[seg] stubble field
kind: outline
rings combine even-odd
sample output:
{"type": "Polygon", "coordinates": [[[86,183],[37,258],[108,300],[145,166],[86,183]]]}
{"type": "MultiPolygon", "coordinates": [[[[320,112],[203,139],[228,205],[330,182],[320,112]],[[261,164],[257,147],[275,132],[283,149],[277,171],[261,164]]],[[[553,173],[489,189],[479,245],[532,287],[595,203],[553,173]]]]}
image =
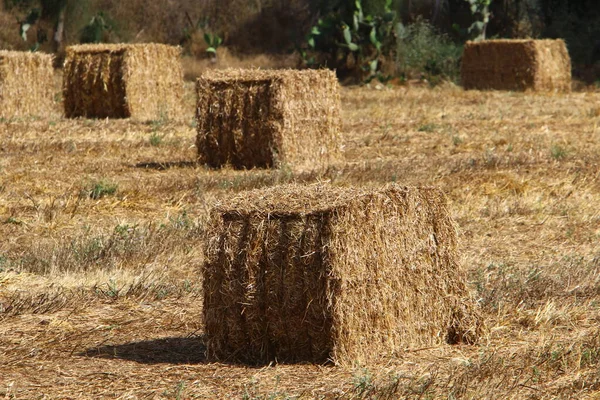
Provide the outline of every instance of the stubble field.
{"type": "Polygon", "coordinates": [[[344,160],[324,171],[208,170],[196,164],[193,84],[186,85],[188,121],[64,120],[58,111],[52,119],[0,121],[0,396],[7,398],[236,398],[259,399],[312,398],[410,398],[419,399],[444,398],[600,398],[600,93],[543,94],[464,91],[449,85],[433,89],[416,87],[342,89],[344,160]],[[240,191],[292,182],[306,182],[329,181],[335,185],[377,186],[389,183],[439,186],[447,195],[459,232],[461,260],[486,320],[487,332],[478,344],[404,350],[374,366],[275,365],[261,366],[209,363],[204,359],[201,279],[202,249],[210,204],[240,191]]]}

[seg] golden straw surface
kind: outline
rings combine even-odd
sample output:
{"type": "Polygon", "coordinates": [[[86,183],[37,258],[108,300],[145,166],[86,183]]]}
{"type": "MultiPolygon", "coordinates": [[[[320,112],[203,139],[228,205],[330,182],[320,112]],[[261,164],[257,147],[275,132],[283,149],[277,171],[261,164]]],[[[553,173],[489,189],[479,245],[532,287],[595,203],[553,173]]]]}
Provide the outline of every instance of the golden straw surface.
{"type": "Polygon", "coordinates": [[[197,124],[198,128],[197,143],[199,161],[212,167],[221,167],[228,164],[237,169],[280,167],[284,165],[319,167],[325,166],[340,155],[340,109],[339,86],[334,72],[326,70],[226,70],[206,72],[197,82],[197,124]]]}
{"type": "Polygon", "coordinates": [[[571,62],[564,40],[540,40],[524,39],[522,40],[489,40],[477,42],[467,42],[464,49],[461,74],[462,84],[465,89],[478,89],[552,91],[569,92],[571,88],[571,62]]]}
{"type": "Polygon", "coordinates": [[[204,277],[204,310],[207,352],[210,359],[256,363],[309,361],[322,363],[329,360],[338,363],[367,362],[402,352],[406,348],[475,341],[481,332],[482,326],[478,312],[469,295],[456,252],[456,233],[442,192],[432,188],[409,188],[393,185],[377,190],[341,188],[318,184],[309,186],[287,185],[244,193],[214,207],[205,254],[204,277]]]}
{"type": "Polygon", "coordinates": [[[49,54],[0,50],[0,117],[5,118],[32,116],[42,117],[49,115],[53,108],[53,93],[54,73],[52,65],[53,57],[49,54]]]}
{"type": "Polygon", "coordinates": [[[183,74],[180,62],[180,48],[159,44],[101,44],[99,45],[81,45],[68,47],[64,68],[64,83],[63,87],[65,114],[68,118],[80,117],[103,118],[133,118],[142,120],[159,119],[177,119],[182,118],[183,74]]]}

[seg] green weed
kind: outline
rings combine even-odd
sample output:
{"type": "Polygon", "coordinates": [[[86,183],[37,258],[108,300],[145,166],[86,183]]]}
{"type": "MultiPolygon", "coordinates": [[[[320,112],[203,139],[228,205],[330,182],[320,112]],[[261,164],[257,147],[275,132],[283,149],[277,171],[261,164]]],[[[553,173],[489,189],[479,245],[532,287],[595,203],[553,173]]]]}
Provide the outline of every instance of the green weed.
{"type": "Polygon", "coordinates": [[[159,134],[156,132],[152,132],[149,140],[151,146],[156,147],[160,146],[163,142],[163,136],[159,134]]]}
{"type": "Polygon", "coordinates": [[[102,180],[100,181],[93,182],[86,187],[83,192],[87,194],[87,198],[88,197],[94,200],[97,200],[107,196],[112,196],[117,192],[118,186],[117,184],[102,180]]]}
{"type": "Polygon", "coordinates": [[[567,150],[563,147],[562,146],[557,144],[553,144],[551,147],[551,155],[553,159],[558,160],[562,160],[566,158],[567,156],[567,150]]]}

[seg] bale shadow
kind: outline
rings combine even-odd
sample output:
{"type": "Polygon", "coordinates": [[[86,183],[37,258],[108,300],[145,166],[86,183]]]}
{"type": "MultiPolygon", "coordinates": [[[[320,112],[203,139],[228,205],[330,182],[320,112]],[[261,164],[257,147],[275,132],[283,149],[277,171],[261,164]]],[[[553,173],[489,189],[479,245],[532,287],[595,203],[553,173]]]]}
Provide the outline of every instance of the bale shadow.
{"type": "Polygon", "coordinates": [[[144,162],[138,163],[133,166],[136,168],[160,170],[158,171],[166,170],[172,168],[188,168],[192,167],[193,168],[199,166],[198,162],[194,161],[174,161],[172,162],[144,162]]]}
{"type": "Polygon", "coordinates": [[[206,362],[206,349],[203,336],[193,336],[191,337],[172,337],[159,339],[96,347],[87,349],[78,355],[86,357],[109,359],[119,359],[133,361],[143,364],[198,364],[206,362]]]}

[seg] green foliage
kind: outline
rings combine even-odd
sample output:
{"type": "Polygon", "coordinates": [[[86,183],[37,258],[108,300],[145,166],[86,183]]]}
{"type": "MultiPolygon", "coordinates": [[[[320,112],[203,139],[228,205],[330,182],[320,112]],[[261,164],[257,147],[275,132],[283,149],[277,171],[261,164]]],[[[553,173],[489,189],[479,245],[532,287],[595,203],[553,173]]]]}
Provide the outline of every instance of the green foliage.
{"type": "Polygon", "coordinates": [[[20,35],[24,41],[27,41],[27,33],[31,26],[35,24],[40,19],[41,13],[38,8],[33,8],[29,13],[24,20],[20,21],[19,22],[20,35]]]}
{"type": "Polygon", "coordinates": [[[426,78],[433,86],[443,80],[457,81],[459,76],[459,61],[462,54],[462,47],[456,44],[446,35],[438,34],[429,23],[421,19],[417,19],[414,23],[400,29],[396,50],[396,72],[405,79],[412,77],[426,78]]]}
{"type": "Polygon", "coordinates": [[[208,47],[205,51],[211,55],[211,56],[216,57],[217,53],[217,48],[222,44],[223,40],[221,37],[216,34],[205,32],[204,35],[204,39],[208,47]]]}
{"type": "Polygon", "coordinates": [[[83,191],[86,195],[88,197],[92,199],[97,200],[107,196],[114,195],[118,189],[118,185],[102,180],[101,181],[93,182],[83,191]]]}
{"type": "Polygon", "coordinates": [[[551,147],[551,155],[553,159],[557,160],[561,160],[566,158],[567,156],[567,151],[565,148],[558,144],[553,144],[551,147]]]}
{"type": "Polygon", "coordinates": [[[187,26],[183,28],[182,35],[180,40],[180,44],[184,44],[187,41],[191,40],[194,33],[198,31],[207,29],[208,25],[208,18],[200,18],[194,23],[188,13],[185,13],[186,17],[187,26]]]}
{"type": "Polygon", "coordinates": [[[439,127],[435,124],[431,123],[427,123],[418,127],[418,132],[425,132],[430,133],[435,132],[435,130],[439,127]]]}
{"type": "MultiPolygon", "coordinates": [[[[30,28],[38,22],[41,16],[40,8],[32,8],[29,12],[25,19],[19,21],[19,34],[25,43],[29,41],[28,32],[30,28]]],[[[38,50],[40,45],[47,41],[47,34],[45,30],[38,27],[36,41],[30,47],[30,51],[34,52],[38,50]]]]}
{"type": "Polygon", "coordinates": [[[103,294],[108,297],[115,299],[118,298],[119,294],[121,290],[117,285],[117,282],[113,279],[111,278],[106,284],[106,289],[102,288],[97,288],[98,292],[103,294]]]}
{"type": "Polygon", "coordinates": [[[180,45],[184,46],[192,41],[194,34],[198,32],[203,33],[203,39],[208,47],[205,51],[210,57],[215,58],[217,57],[217,49],[223,44],[223,38],[217,34],[210,31],[208,20],[207,18],[200,18],[194,23],[188,13],[186,13],[187,26],[183,30],[182,37],[180,40],[180,45]]]}
{"type": "Polygon", "coordinates": [[[469,29],[469,33],[473,36],[474,40],[478,41],[486,39],[486,29],[489,22],[491,14],[489,8],[492,0],[465,0],[470,4],[470,8],[472,15],[477,19],[473,23],[469,29]]]}
{"type": "Polygon", "coordinates": [[[362,370],[362,374],[357,373],[354,377],[354,389],[358,397],[361,398],[370,392],[374,389],[373,378],[371,372],[366,368],[362,370]]]}
{"type": "Polygon", "coordinates": [[[306,40],[306,47],[300,51],[305,62],[309,67],[320,67],[324,66],[337,69],[341,75],[360,75],[363,79],[368,80],[375,78],[386,79],[381,73],[381,60],[392,53],[395,41],[395,30],[396,14],[392,9],[392,0],[385,0],[383,12],[371,15],[364,12],[362,0],[355,0],[353,12],[350,17],[345,16],[344,10],[332,11],[318,22],[311,30],[306,40]]]}
{"type": "Polygon", "coordinates": [[[12,217],[8,217],[5,221],[6,224],[21,225],[24,223],[22,221],[17,219],[17,218],[10,216],[12,217]]]}
{"type": "Polygon", "coordinates": [[[80,43],[99,43],[104,42],[104,37],[105,33],[110,31],[111,27],[106,21],[105,16],[103,12],[99,12],[93,17],[91,19],[89,23],[83,27],[79,39],[80,43]]]}
{"type": "Polygon", "coordinates": [[[163,140],[163,136],[157,133],[158,132],[154,132],[152,133],[151,133],[149,141],[151,146],[156,147],[160,146],[162,144],[163,140]]]}

